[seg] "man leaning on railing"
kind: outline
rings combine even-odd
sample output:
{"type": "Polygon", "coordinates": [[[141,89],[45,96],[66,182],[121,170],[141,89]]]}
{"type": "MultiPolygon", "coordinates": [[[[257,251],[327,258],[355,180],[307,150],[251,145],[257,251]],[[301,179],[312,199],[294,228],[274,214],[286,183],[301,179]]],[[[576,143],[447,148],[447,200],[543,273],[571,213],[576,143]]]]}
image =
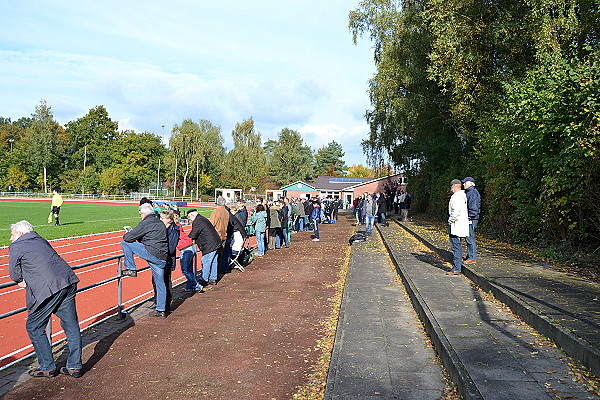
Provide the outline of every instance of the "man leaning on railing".
{"type": "Polygon", "coordinates": [[[48,242],[33,230],[33,226],[27,221],[23,220],[11,225],[11,244],[9,248],[9,271],[11,279],[26,290],[26,304],[28,311],[28,316],[26,322],[26,329],[38,358],[39,368],[29,370],[28,375],[35,377],[53,377],[61,373],[77,378],[82,375],[82,343],[75,301],[78,279],[65,260],[61,258],[48,242]],[[51,343],[45,331],[52,314],[59,316],[67,339],[69,351],[66,366],[58,370],[53,357],[51,343]]]}

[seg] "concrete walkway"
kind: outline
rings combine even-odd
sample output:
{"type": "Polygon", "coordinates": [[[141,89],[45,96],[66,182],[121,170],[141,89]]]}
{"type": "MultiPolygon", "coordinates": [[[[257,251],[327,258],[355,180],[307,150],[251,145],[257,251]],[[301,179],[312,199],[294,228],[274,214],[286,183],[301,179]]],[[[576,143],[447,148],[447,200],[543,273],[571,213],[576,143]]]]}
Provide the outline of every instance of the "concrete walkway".
{"type": "MultiPolygon", "coordinates": [[[[547,264],[536,260],[522,253],[493,242],[479,240],[478,245],[478,262],[463,268],[463,273],[485,291],[492,293],[544,336],[553,340],[567,353],[593,371],[596,376],[600,376],[600,284],[559,271],[547,264]]],[[[448,238],[424,223],[401,223],[404,228],[445,259],[450,260],[448,238]]]]}
{"type": "Polygon", "coordinates": [[[345,286],[334,350],[332,356],[325,395],[325,399],[367,399],[371,398],[398,399],[435,399],[440,397],[445,385],[439,363],[432,348],[427,345],[425,334],[408,298],[391,264],[382,242],[375,235],[367,243],[354,243],[345,286]]]}
{"type": "MultiPolygon", "coordinates": [[[[378,228],[411,297],[412,301],[453,381],[458,385],[459,391],[465,399],[544,399],[563,398],[596,399],[600,397],[588,393],[581,384],[573,381],[568,357],[503,307],[498,307],[491,297],[463,276],[449,276],[444,273],[450,267],[399,225],[393,223],[388,227],[378,228]]],[[[486,256],[481,255],[476,265],[485,264],[491,269],[494,264],[494,260],[485,261],[486,256]]],[[[517,261],[507,259],[502,264],[496,263],[498,269],[517,261]]],[[[561,294],[569,294],[568,287],[566,283],[561,294]]]]}

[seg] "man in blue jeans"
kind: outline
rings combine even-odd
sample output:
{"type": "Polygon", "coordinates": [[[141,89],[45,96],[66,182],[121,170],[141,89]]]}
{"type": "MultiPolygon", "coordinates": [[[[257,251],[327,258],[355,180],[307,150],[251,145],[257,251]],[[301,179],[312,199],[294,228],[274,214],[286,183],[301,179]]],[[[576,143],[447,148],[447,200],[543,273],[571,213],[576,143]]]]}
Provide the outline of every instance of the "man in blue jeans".
{"type": "Polygon", "coordinates": [[[222,244],[221,239],[217,231],[210,221],[205,217],[199,214],[196,209],[190,209],[187,213],[188,218],[192,221],[192,228],[189,236],[197,245],[202,253],[201,285],[216,285],[218,276],[218,254],[222,244]]]}
{"type": "Polygon", "coordinates": [[[61,373],[77,378],[82,377],[82,343],[75,301],[78,279],[65,260],[61,258],[47,241],[34,231],[33,226],[27,221],[23,220],[11,225],[11,244],[9,248],[9,271],[11,279],[26,290],[26,302],[28,313],[26,328],[39,362],[39,368],[29,370],[28,375],[35,377],[53,377],[61,373]],[[66,335],[69,351],[66,366],[58,370],[53,357],[51,344],[46,334],[46,328],[53,313],[60,318],[62,327],[66,335]]]}
{"type": "Polygon", "coordinates": [[[469,264],[476,263],[477,257],[476,252],[475,229],[478,223],[480,213],[481,201],[481,196],[475,186],[475,182],[473,177],[467,177],[462,180],[463,185],[467,199],[469,226],[469,236],[466,237],[468,256],[464,263],[469,264]]]}
{"type": "Polygon", "coordinates": [[[125,269],[122,273],[123,276],[137,277],[137,273],[134,258],[134,254],[147,261],[152,271],[154,281],[156,288],[156,311],[150,315],[162,318],[167,318],[166,304],[167,294],[167,290],[164,278],[164,270],[168,254],[168,246],[167,231],[163,222],[155,216],[154,210],[151,205],[146,203],[139,206],[139,214],[142,219],[138,225],[130,231],[125,233],[121,244],[124,255],[124,265],[125,269]]]}

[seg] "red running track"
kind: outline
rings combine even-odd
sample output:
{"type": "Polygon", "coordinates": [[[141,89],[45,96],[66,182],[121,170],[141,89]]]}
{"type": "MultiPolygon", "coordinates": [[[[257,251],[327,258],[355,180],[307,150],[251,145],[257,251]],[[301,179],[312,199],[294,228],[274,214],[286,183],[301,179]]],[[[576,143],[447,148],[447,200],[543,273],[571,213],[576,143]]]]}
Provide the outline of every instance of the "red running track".
{"type": "MultiPolygon", "coordinates": [[[[96,260],[122,254],[120,243],[123,231],[79,238],[58,240],[50,242],[56,250],[72,267],[96,260]]],[[[117,312],[117,280],[77,294],[77,307],[81,330],[117,312]]],[[[25,328],[27,313],[23,312],[0,320],[0,368],[34,351],[25,328]]],[[[123,278],[123,303],[125,308],[152,296],[151,271],[147,270],[139,273],[137,278],[123,278]]],[[[80,280],[77,288],[81,288],[117,276],[118,267],[117,259],[84,268],[75,271],[80,280]]],[[[17,286],[14,286],[0,290],[0,315],[25,306],[25,290],[17,286]]],[[[0,249],[0,283],[12,282],[9,276],[8,259],[8,248],[0,249]]],[[[53,315],[52,324],[53,342],[65,337],[57,317],[53,315]]],[[[178,265],[172,279],[174,285],[185,280],[178,265]]],[[[148,263],[136,257],[136,264],[138,269],[146,267],[148,263]]]]}

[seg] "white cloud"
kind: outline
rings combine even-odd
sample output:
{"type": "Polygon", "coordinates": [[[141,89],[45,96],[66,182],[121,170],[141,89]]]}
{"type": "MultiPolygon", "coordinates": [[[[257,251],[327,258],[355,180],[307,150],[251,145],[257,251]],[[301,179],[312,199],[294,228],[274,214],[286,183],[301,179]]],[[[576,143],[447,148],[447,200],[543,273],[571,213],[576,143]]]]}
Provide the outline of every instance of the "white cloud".
{"type": "Polygon", "coordinates": [[[166,3],[152,1],[142,9],[135,3],[108,0],[100,5],[69,0],[58,0],[51,3],[40,3],[33,9],[21,3],[8,3],[0,29],[0,36],[12,39],[0,52],[0,93],[0,115],[17,119],[31,114],[41,98],[47,100],[59,122],[64,123],[82,116],[97,105],[104,105],[112,119],[119,122],[120,128],[161,133],[164,123],[166,136],[173,125],[186,118],[207,119],[222,127],[226,143],[230,147],[230,132],[237,123],[252,116],[264,140],[276,137],[277,132],[286,127],[300,130],[308,145],[315,149],[335,140],[343,145],[349,164],[363,162],[360,142],[369,131],[362,128],[364,109],[368,108],[367,83],[373,69],[368,44],[353,46],[347,28],[347,12],[356,7],[359,1],[335,0],[325,3],[312,0],[300,3],[251,3],[235,0],[227,4],[183,1],[176,8],[166,3]]]}

